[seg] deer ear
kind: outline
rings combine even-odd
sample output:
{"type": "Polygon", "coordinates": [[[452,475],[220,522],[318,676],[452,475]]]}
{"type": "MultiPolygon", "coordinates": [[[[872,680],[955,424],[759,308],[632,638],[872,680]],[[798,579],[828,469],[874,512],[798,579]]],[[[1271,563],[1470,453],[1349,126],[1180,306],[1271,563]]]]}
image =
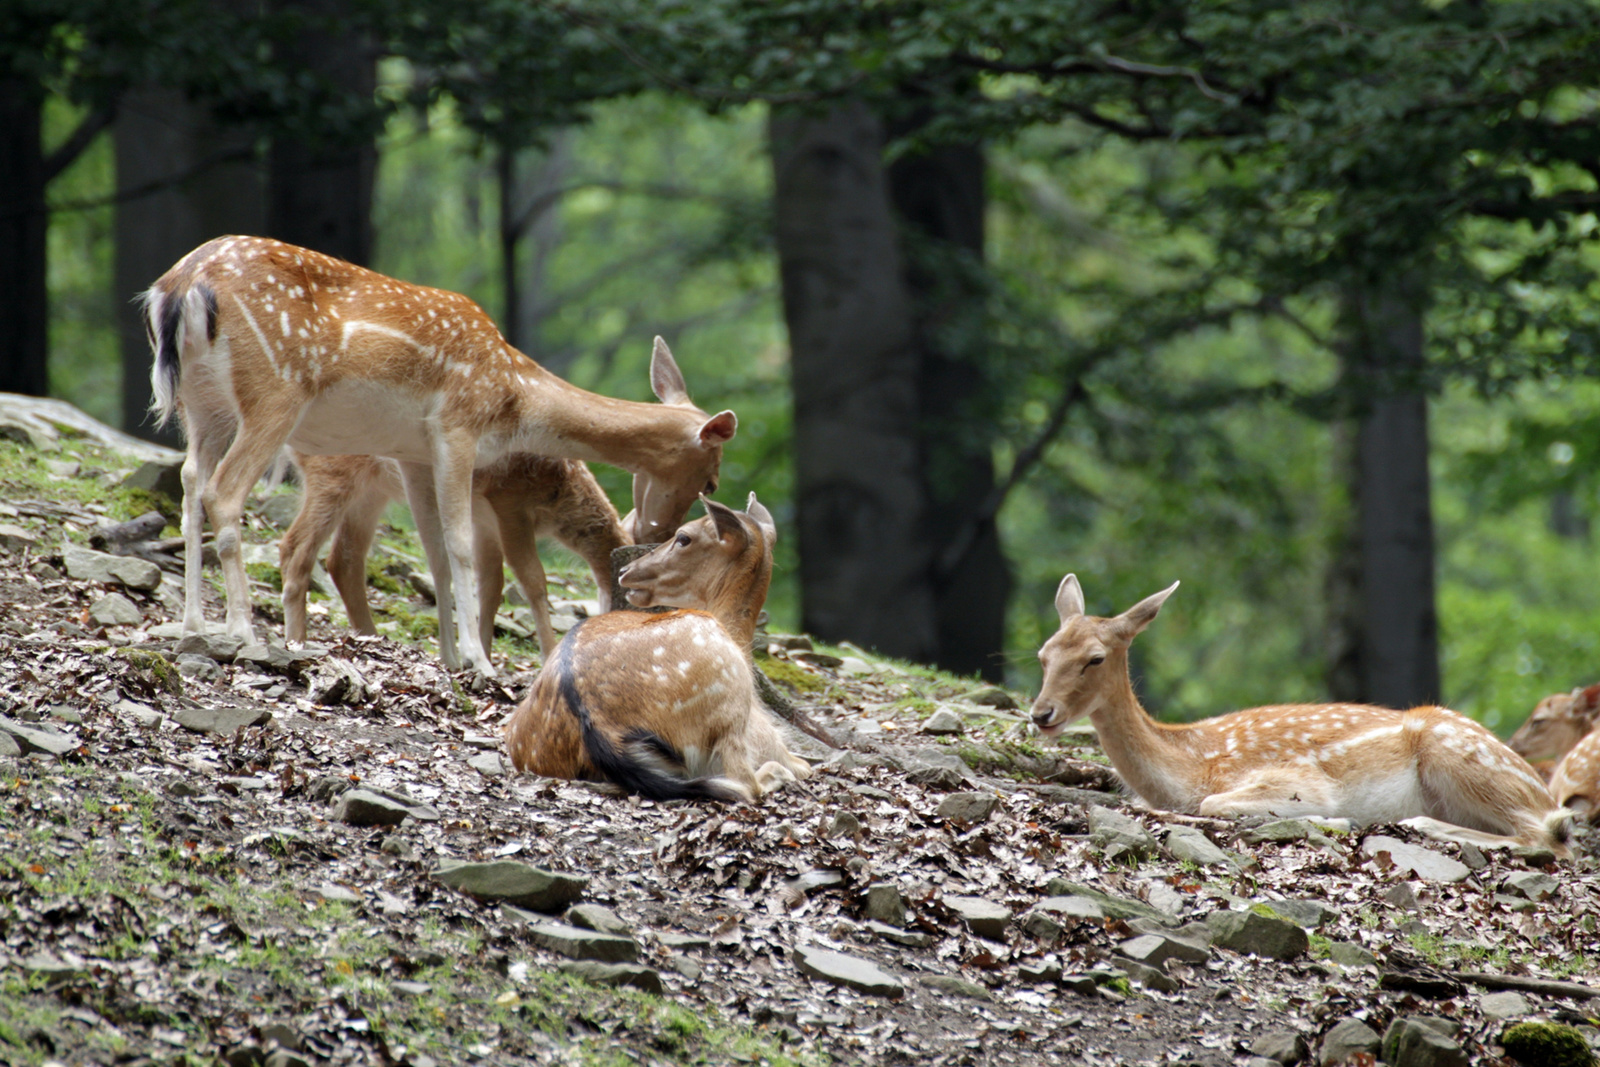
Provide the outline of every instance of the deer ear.
{"type": "Polygon", "coordinates": [[[1171,586],[1146,598],[1127,610],[1114,620],[1117,630],[1129,639],[1141,632],[1154,620],[1164,602],[1178,587],[1180,583],[1175,581],[1171,586]]]}
{"type": "Polygon", "coordinates": [[[748,498],[746,513],[760,528],[769,547],[775,544],[777,536],[775,522],[769,511],[757,500],[755,492],[751,492],[748,498]]]}
{"type": "Polygon", "coordinates": [[[725,410],[710,418],[698,431],[698,438],[702,445],[709,446],[724,444],[735,436],[737,428],[737,416],[730,410],[725,410]]]}
{"type": "Polygon", "coordinates": [[[1082,591],[1075,574],[1067,574],[1059,585],[1055,598],[1055,605],[1062,626],[1072,619],[1085,613],[1085,603],[1082,591]]]}
{"type": "Polygon", "coordinates": [[[684,404],[690,402],[688,391],[681,373],[664,339],[657,335],[654,340],[650,371],[650,379],[653,392],[661,402],[671,404],[684,404]]]}
{"type": "Polygon", "coordinates": [[[748,541],[749,533],[741,521],[738,512],[701,494],[700,499],[705,508],[708,516],[712,518],[719,540],[725,540],[737,534],[741,541],[748,541]]]}

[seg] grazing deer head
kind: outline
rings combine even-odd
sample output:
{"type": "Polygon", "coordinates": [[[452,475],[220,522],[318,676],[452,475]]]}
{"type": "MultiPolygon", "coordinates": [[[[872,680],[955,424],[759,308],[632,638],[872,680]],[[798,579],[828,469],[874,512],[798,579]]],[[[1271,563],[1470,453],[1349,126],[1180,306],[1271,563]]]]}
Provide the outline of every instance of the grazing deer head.
{"type": "Polygon", "coordinates": [[[1507,743],[1514,751],[1530,760],[1558,760],[1564,756],[1600,723],[1600,683],[1586,687],[1577,687],[1567,693],[1557,693],[1543,698],[1507,743]]]}
{"type": "Polygon", "coordinates": [[[1405,822],[1437,837],[1491,846],[1540,843],[1563,853],[1566,812],[1558,808],[1531,767],[1482,726],[1446,708],[1426,706],[1403,712],[1361,704],[1279,705],[1241,711],[1189,724],[1156,723],[1141,707],[1128,676],[1128,649],[1133,639],[1153,621],[1177,583],[1112,618],[1089,617],[1077,578],[1068,574],[1055,596],[1061,626],[1039,653],[1045,676],[1032,711],[1033,722],[1048,736],[1058,733],[1066,723],[1088,715],[1108,757],[1123,780],[1151,805],[1207,816],[1310,815],[1348,818],[1358,823],[1405,822]]]}
{"type": "Polygon", "coordinates": [[[480,609],[473,575],[472,472],[511,452],[611,463],[637,474],[635,534],[674,528],[699,493],[716,487],[723,445],[735,434],[737,420],[729,410],[710,416],[693,405],[666,344],[657,338],[651,364],[651,382],[663,404],[643,404],[598,396],[564,382],[507,344],[482,309],[461,295],[408,284],[315,252],[260,238],[224,237],[198,247],[153,284],[146,296],[146,316],[155,356],[152,381],[156,409],[164,421],[181,410],[188,447],[185,464],[186,632],[201,631],[200,535],[207,515],[215,528],[228,601],[228,632],[253,641],[248,585],[241,556],[240,515],[249,489],[285,444],[303,453],[381,455],[400,462],[409,500],[435,574],[450,573],[460,612],[459,646],[466,663],[485,675],[494,673],[475,625],[480,609]]]}

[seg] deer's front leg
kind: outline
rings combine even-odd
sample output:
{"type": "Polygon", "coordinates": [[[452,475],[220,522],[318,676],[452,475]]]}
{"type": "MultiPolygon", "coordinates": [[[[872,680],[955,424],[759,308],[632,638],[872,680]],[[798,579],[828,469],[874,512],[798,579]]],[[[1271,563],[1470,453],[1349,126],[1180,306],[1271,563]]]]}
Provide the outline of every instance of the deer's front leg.
{"type": "Polygon", "coordinates": [[[426,464],[402,463],[401,468],[406,494],[434,583],[439,631],[440,656],[447,669],[454,671],[461,668],[453,622],[453,591],[450,566],[441,524],[433,468],[426,464]]]}
{"type": "Polygon", "coordinates": [[[1308,775],[1277,769],[1265,769],[1237,783],[1234,789],[1208,796],[1201,801],[1198,814],[1209,817],[1239,817],[1251,815],[1266,815],[1284,817],[1332,814],[1333,802],[1325,782],[1320,782],[1308,775]]]}
{"type": "MultiPolygon", "coordinates": [[[[479,602],[474,563],[474,535],[472,513],[473,472],[476,462],[476,439],[464,431],[440,434],[434,446],[434,470],[435,492],[454,594],[459,648],[464,663],[486,677],[493,677],[495,672],[481,640],[478,628],[479,602]]],[[[441,631],[445,626],[441,599],[441,631]]]]}

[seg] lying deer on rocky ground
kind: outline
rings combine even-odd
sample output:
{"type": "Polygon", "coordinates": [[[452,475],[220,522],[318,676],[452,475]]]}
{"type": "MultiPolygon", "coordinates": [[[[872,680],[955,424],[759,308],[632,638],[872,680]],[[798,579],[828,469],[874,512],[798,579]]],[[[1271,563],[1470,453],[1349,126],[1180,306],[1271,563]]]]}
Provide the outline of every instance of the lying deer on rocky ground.
{"type": "MultiPolygon", "coordinates": [[[[556,647],[546,591],[546,577],[536,547],[537,537],[552,536],[587,561],[597,582],[601,612],[610,610],[610,555],[614,548],[630,543],[617,511],[582,461],[553,459],[514,452],[475,472],[473,490],[475,560],[479,600],[479,636],[486,650],[492,645],[495,614],[501,602],[504,563],[508,562],[534,613],[541,654],[548,659],[556,647]]],[[[366,559],[384,508],[405,494],[397,462],[372,456],[318,456],[295,453],[303,484],[301,509],[282,539],[280,550],[286,635],[292,645],[306,639],[306,598],[316,554],[332,533],[327,569],[341,595],[352,628],[363,634],[377,633],[367,597],[366,559]]],[[[434,575],[442,657],[449,663],[454,661],[453,593],[448,569],[434,575]]]]}
{"type": "Polygon", "coordinates": [[[1600,823],[1600,729],[1588,734],[1560,759],[1552,772],[1549,789],[1556,802],[1576,813],[1588,823],[1600,823]]]}
{"type": "Polygon", "coordinates": [[[254,641],[239,523],[249,489],[285,445],[307,454],[384,456],[398,460],[429,563],[435,575],[451,574],[461,657],[482,675],[494,674],[475,623],[480,613],[473,571],[472,473],[506,454],[520,452],[609,463],[635,473],[633,540],[647,543],[677,526],[698,494],[716,489],[723,445],[734,436],[737,420],[730,410],[710,417],[691,403],[680,372],[658,337],[651,365],[651,384],[662,405],[621,401],[586,392],[556,377],[510,346],[480,307],[461,295],[404,283],[316,252],[257,237],[222,237],[198,247],[157,280],[145,296],[146,322],[155,356],[152,374],[154,406],[163,424],[181,410],[188,445],[183,471],[186,569],[185,633],[204,631],[201,597],[201,533],[207,515],[213,524],[225,585],[228,633],[242,640],[254,641]]]}
{"type": "Polygon", "coordinates": [[[752,493],[745,514],[705,498],[706,517],[682,526],[670,540],[624,569],[618,580],[637,607],[671,606],[664,613],[616,612],[581,621],[567,636],[505,725],[506,745],[516,769],[560,778],[602,778],[652,799],[701,798],[746,802],[811,773],[807,764],[790,753],[755,692],[749,648],[770,581],[775,525],[752,493]]]}
{"type": "Polygon", "coordinates": [[[1508,746],[1548,776],[1553,772],[1555,765],[1600,723],[1600,683],[1548,696],[1541,700],[1522,725],[1507,742],[1508,746]]]}
{"type": "Polygon", "coordinates": [[[1087,714],[1118,775],[1148,804],[1171,811],[1208,816],[1272,815],[1342,817],[1360,824],[1401,822],[1441,839],[1487,846],[1540,845],[1566,856],[1567,817],[1529,765],[1482,726],[1446,708],[1427,706],[1404,711],[1347,704],[1273,706],[1240,711],[1187,725],[1154,722],[1136,699],[1128,676],[1128,649],[1134,637],[1149,625],[1178,583],[1110,619],[1088,616],[1078,579],[1069,573],[1055,596],[1061,627],[1039,653],[1045,676],[1031,716],[1043,734],[1050,736],[1087,714]]]}

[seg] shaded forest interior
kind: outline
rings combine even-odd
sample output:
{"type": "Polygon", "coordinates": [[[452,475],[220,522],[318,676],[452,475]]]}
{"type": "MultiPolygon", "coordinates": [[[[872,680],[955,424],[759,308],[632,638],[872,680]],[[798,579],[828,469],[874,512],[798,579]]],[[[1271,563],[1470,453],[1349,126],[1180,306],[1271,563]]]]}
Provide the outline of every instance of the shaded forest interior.
{"type": "MultiPolygon", "coordinates": [[[[131,298],[187,250],[222,232],[263,233],[478,299],[522,351],[591,390],[644,400],[650,336],[668,338],[701,404],[740,414],[722,478],[727,501],[755,489],[783,529],[771,609],[781,625],[1027,686],[1061,575],[1076,571],[1100,612],[1184,581],[1136,664],[1148,705],[1176,718],[1292,700],[1445,701],[1505,733],[1546,693],[1594,681],[1600,619],[1591,530],[1597,497],[1600,145],[1600,37],[1592,5],[1172,4],[1137,11],[1076,2],[764,5],[753,1],[447,5],[434,0],[274,0],[269,5],[28,0],[9,9],[0,58],[0,390],[57,395],[145,436],[149,351],[131,298]]],[[[626,478],[597,471],[625,511],[626,478]]]]}

